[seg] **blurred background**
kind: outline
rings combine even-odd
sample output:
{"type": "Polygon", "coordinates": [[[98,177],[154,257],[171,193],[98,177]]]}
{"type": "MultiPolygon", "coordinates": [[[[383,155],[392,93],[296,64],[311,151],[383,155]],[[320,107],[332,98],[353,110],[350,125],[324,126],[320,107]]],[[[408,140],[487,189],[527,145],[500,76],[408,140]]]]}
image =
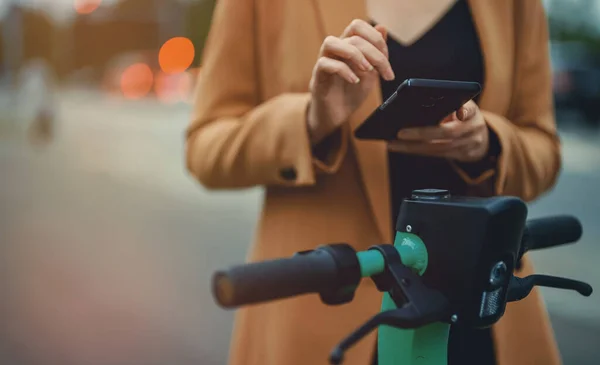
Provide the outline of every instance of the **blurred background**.
{"type": "MultiPolygon", "coordinates": [[[[2,293],[0,307],[0,364],[121,365],[187,364],[220,365],[226,362],[233,313],[219,310],[211,298],[210,277],[214,270],[244,260],[260,207],[262,189],[209,193],[187,175],[184,163],[184,131],[188,123],[195,76],[202,72],[201,55],[215,0],[0,0],[0,260],[2,293]]],[[[600,202],[596,188],[600,180],[600,0],[555,0],[546,2],[551,28],[551,52],[554,74],[554,89],[560,133],[564,143],[564,169],[556,189],[530,206],[532,217],[549,214],[576,214],[584,224],[584,237],[578,245],[533,254],[538,271],[582,279],[600,286],[600,225],[598,221],[600,202]]],[[[600,355],[600,297],[583,298],[569,292],[548,289],[543,292],[566,364],[596,365],[600,355]]]]}

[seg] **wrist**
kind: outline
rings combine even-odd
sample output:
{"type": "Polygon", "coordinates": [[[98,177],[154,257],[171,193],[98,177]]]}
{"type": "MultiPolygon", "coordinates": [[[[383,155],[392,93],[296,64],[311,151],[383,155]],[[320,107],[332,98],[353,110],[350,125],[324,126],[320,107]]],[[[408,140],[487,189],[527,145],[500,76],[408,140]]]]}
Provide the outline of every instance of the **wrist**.
{"type": "Polygon", "coordinates": [[[312,102],[310,102],[307,108],[306,119],[306,126],[308,133],[309,139],[312,146],[319,144],[330,132],[327,132],[326,123],[323,122],[323,118],[318,116],[318,114],[314,107],[312,106],[312,102]]]}

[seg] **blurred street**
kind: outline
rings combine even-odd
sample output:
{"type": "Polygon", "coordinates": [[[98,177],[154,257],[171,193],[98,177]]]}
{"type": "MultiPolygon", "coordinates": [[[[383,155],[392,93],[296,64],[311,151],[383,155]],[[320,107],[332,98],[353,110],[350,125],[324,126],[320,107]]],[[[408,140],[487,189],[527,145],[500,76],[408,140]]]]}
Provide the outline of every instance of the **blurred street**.
{"type": "MultiPolygon", "coordinates": [[[[93,330],[114,331],[115,343],[103,344],[124,351],[134,351],[141,346],[149,352],[139,364],[220,365],[225,363],[233,313],[220,310],[211,298],[210,281],[212,271],[244,260],[260,207],[261,189],[232,192],[205,192],[185,171],[183,144],[190,106],[183,104],[169,106],[149,100],[129,101],[114,99],[93,91],[76,89],[61,93],[56,99],[59,106],[55,140],[47,145],[30,145],[24,127],[10,128],[12,121],[0,120],[0,218],[1,256],[14,287],[9,284],[6,307],[14,325],[2,329],[9,358],[14,361],[11,348],[52,340],[46,354],[77,342],[83,347],[81,358],[100,356],[92,353],[95,341],[105,341],[93,330]],[[32,292],[40,309],[50,311],[61,326],[38,327],[31,313],[39,313],[38,308],[28,308],[32,292]],[[82,292],[98,305],[101,321],[88,313],[80,313],[77,304],[68,300],[82,292]],[[127,332],[144,334],[143,343],[129,343],[127,332]],[[109,309],[113,302],[120,303],[120,307],[109,309]]],[[[533,257],[540,272],[588,281],[600,290],[600,226],[598,216],[600,209],[600,136],[598,132],[574,129],[562,132],[564,143],[564,170],[556,190],[531,206],[531,217],[555,214],[574,214],[583,221],[584,237],[578,245],[537,253],[533,257]]],[[[566,364],[595,365],[600,357],[600,296],[596,293],[587,299],[575,293],[547,289],[544,293],[566,364]]],[[[77,359],[69,359],[62,364],[77,363],[77,359]]],[[[112,363],[103,358],[96,363],[112,363]]]]}

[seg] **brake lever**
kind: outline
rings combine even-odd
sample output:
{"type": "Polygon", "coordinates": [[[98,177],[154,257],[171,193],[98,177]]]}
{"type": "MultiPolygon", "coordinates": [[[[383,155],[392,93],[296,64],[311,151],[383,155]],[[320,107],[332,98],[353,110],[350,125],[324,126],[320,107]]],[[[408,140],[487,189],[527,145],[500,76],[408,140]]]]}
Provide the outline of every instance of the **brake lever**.
{"type": "Polygon", "coordinates": [[[588,297],[592,294],[593,288],[587,283],[566,278],[535,274],[522,278],[514,276],[510,280],[507,297],[507,302],[512,302],[521,300],[528,296],[532,289],[536,286],[549,287],[561,289],[574,290],[578,292],[582,295],[588,297]]]}

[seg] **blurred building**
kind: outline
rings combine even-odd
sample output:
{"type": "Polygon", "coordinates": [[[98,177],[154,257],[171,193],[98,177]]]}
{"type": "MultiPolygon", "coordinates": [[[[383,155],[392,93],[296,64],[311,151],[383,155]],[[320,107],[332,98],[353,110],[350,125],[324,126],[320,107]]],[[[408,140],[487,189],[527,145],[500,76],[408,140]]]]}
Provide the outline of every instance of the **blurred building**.
{"type": "Polygon", "coordinates": [[[115,57],[134,52],[157,52],[166,41],[174,37],[185,37],[191,39],[197,51],[193,62],[197,66],[210,21],[215,0],[198,0],[194,1],[174,0],[73,0],[66,1],[54,0],[29,2],[25,0],[14,0],[8,6],[5,2],[0,28],[3,42],[0,47],[0,58],[4,74],[21,66],[31,59],[40,58],[52,64],[53,69],[62,77],[82,68],[92,68],[99,77],[115,57]]]}

